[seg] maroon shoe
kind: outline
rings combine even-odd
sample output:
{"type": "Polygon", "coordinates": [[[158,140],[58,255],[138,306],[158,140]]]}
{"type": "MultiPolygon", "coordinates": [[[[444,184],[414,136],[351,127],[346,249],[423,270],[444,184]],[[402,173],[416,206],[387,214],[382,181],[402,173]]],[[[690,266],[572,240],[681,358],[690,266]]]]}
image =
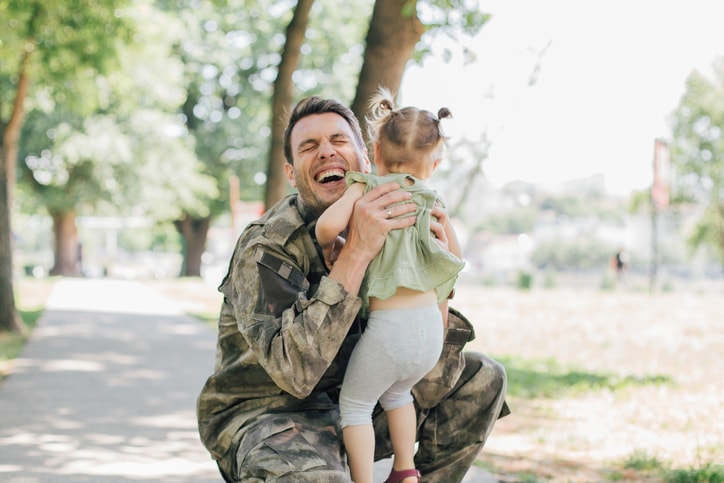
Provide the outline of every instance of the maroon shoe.
{"type": "Polygon", "coordinates": [[[408,469],[396,471],[392,470],[390,474],[387,479],[384,483],[400,483],[404,479],[410,477],[416,477],[419,483],[421,478],[421,474],[418,470],[414,469],[408,469]]]}

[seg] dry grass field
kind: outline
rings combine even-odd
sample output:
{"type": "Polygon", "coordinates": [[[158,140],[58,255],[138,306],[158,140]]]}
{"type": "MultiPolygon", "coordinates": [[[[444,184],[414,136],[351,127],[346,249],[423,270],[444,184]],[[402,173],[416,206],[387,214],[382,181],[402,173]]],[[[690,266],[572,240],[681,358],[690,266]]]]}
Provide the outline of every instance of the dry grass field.
{"type": "MultiPolygon", "coordinates": [[[[452,303],[474,323],[477,337],[467,349],[481,351],[505,363],[509,378],[509,400],[513,413],[498,422],[478,462],[502,481],[662,481],[660,468],[698,468],[724,463],[724,383],[724,292],[720,286],[703,292],[687,290],[653,294],[621,290],[604,292],[593,289],[535,289],[530,291],[462,285],[452,303]]],[[[215,318],[221,298],[213,286],[196,279],[145,282],[161,294],[177,301],[187,313],[215,318]]],[[[33,281],[21,284],[22,297],[33,300],[33,281]]],[[[39,282],[37,298],[41,300],[49,285],[39,282]]],[[[721,471],[715,479],[691,479],[678,481],[721,481],[721,471]]]]}
{"type": "Polygon", "coordinates": [[[618,479],[640,480],[645,473],[636,470],[656,462],[675,468],[697,468],[707,464],[724,464],[724,384],[724,292],[715,290],[707,293],[680,292],[656,294],[589,290],[536,290],[525,292],[508,289],[484,289],[462,286],[454,303],[467,314],[476,327],[477,338],[468,347],[500,358],[505,363],[510,378],[512,415],[498,423],[480,459],[503,479],[522,481],[521,474],[535,475],[531,481],[596,481],[618,479]]]}

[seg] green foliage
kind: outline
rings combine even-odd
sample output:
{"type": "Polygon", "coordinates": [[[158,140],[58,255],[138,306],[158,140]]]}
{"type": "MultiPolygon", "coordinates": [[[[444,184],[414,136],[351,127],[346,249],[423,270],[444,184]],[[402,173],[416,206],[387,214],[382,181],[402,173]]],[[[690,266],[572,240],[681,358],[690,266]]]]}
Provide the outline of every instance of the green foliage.
{"type": "MultiPolygon", "coordinates": [[[[24,197],[16,206],[36,212],[42,207],[51,212],[73,211],[79,214],[133,214],[166,221],[186,214],[194,218],[213,217],[228,210],[228,179],[232,174],[240,178],[242,200],[262,199],[270,137],[270,111],[272,88],[285,39],[283,34],[296,2],[289,0],[230,0],[205,2],[193,0],[12,0],[0,3],[0,117],[9,116],[25,52],[29,54],[28,72],[33,85],[26,103],[28,113],[20,142],[19,165],[22,185],[16,192],[24,197]]],[[[374,1],[354,0],[340,9],[338,2],[319,0],[314,4],[298,69],[293,76],[297,97],[321,93],[348,101],[353,97],[364,52],[364,40],[374,1]]],[[[416,7],[427,16],[429,31],[475,33],[488,19],[471,1],[421,1],[416,7]]],[[[173,245],[166,236],[161,245],[173,245]]]]}
{"type": "Polygon", "coordinates": [[[724,465],[711,463],[707,463],[697,468],[681,469],[677,469],[669,471],[665,474],[665,481],[669,483],[720,483],[724,482],[724,465]]]}
{"type": "Polygon", "coordinates": [[[571,238],[555,239],[543,242],[536,246],[531,254],[531,262],[541,269],[547,269],[564,270],[569,269],[582,270],[599,269],[607,267],[616,247],[610,243],[601,240],[593,236],[571,238]]]}
{"type": "MultiPolygon", "coordinates": [[[[475,36],[490,19],[491,15],[480,10],[478,1],[472,0],[418,0],[420,1],[407,1],[404,8],[412,14],[414,8],[427,31],[416,48],[414,60],[419,62],[431,52],[432,47],[442,36],[456,40],[459,34],[475,36]]],[[[463,54],[466,59],[474,60],[474,54],[464,47],[463,54]]],[[[444,55],[451,57],[453,53],[447,48],[444,55]]]]}
{"type": "Polygon", "coordinates": [[[106,73],[117,67],[116,44],[131,41],[133,34],[133,26],[126,15],[125,8],[129,2],[113,0],[56,0],[51,2],[43,0],[12,0],[0,3],[0,78],[2,82],[0,90],[0,115],[4,120],[9,116],[24,55],[28,54],[28,73],[35,86],[42,86],[50,92],[50,97],[58,101],[73,105],[74,110],[87,112],[93,107],[85,95],[89,87],[93,85],[95,72],[106,73]]]}
{"type": "MultiPolygon", "coordinates": [[[[724,465],[708,462],[697,467],[687,468],[672,468],[671,463],[659,460],[655,455],[650,455],[644,451],[636,450],[619,465],[622,469],[635,471],[635,478],[647,481],[664,481],[668,483],[724,483],[724,465]]],[[[620,480],[622,476],[620,472],[615,472],[610,479],[620,480]]],[[[630,473],[628,479],[632,479],[630,473]]]]}
{"type": "Polygon", "coordinates": [[[49,212],[57,213],[82,211],[84,207],[93,210],[105,202],[111,205],[122,204],[120,186],[138,187],[138,182],[129,186],[127,179],[132,173],[130,167],[133,159],[130,138],[123,133],[112,117],[106,116],[91,117],[84,119],[57,111],[48,114],[38,111],[31,111],[25,124],[22,137],[21,166],[26,180],[38,195],[49,212]]]}
{"type": "Polygon", "coordinates": [[[681,203],[694,204],[702,207],[701,216],[689,239],[692,247],[711,246],[717,253],[721,266],[724,267],[724,69],[724,58],[719,58],[713,65],[713,79],[695,70],[687,79],[686,90],[677,108],[671,118],[673,137],[671,149],[671,158],[674,175],[672,183],[675,199],[681,203]]]}
{"type": "Polygon", "coordinates": [[[521,290],[529,290],[532,288],[533,280],[533,276],[530,272],[523,271],[518,274],[517,283],[517,288],[521,290]]]}
{"type": "Polygon", "coordinates": [[[428,28],[444,29],[449,32],[455,32],[460,31],[471,36],[477,34],[486,22],[491,18],[490,14],[479,11],[479,2],[467,0],[431,0],[429,1],[419,1],[418,4],[419,15],[428,28]]]}
{"type": "MultiPolygon", "coordinates": [[[[196,139],[196,154],[203,163],[204,172],[217,180],[218,197],[207,200],[213,217],[228,209],[228,179],[234,174],[240,179],[241,197],[245,200],[262,200],[270,139],[272,89],[285,40],[283,34],[290,19],[295,3],[288,1],[266,1],[230,0],[221,3],[176,1],[156,2],[159,6],[178,19],[181,29],[175,42],[174,53],[182,62],[185,101],[181,110],[189,132],[196,139]]],[[[293,78],[298,91],[295,97],[321,93],[344,100],[352,98],[362,60],[363,40],[372,4],[367,0],[356,0],[341,9],[336,2],[319,1],[314,4],[299,65],[293,78]]]]}
{"type": "MultiPolygon", "coordinates": [[[[18,313],[25,329],[25,333],[21,334],[9,332],[0,332],[0,362],[13,360],[19,356],[27,341],[29,336],[35,328],[37,321],[44,311],[43,307],[28,309],[19,309],[18,313]]],[[[0,383],[5,375],[0,370],[0,383]]]]}
{"type": "Polygon", "coordinates": [[[650,212],[652,206],[650,190],[642,190],[633,192],[630,198],[629,202],[628,211],[632,213],[637,213],[642,212],[646,210],[650,212]]]}
{"type": "Polygon", "coordinates": [[[530,399],[543,397],[548,398],[553,398],[593,391],[604,390],[619,391],[628,387],[652,384],[673,384],[673,380],[667,375],[657,375],[641,377],[633,376],[624,376],[586,371],[579,368],[564,367],[555,360],[531,360],[508,356],[495,358],[506,368],[508,379],[508,394],[518,397],[530,399]]]}
{"type": "Polygon", "coordinates": [[[632,469],[640,471],[645,471],[658,470],[664,467],[664,464],[654,456],[651,456],[644,452],[637,450],[627,458],[623,465],[624,469],[632,469]]]}
{"type": "Polygon", "coordinates": [[[23,179],[49,212],[54,213],[145,215],[164,220],[176,219],[183,211],[205,216],[209,213],[207,200],[217,195],[215,180],[199,173],[199,165],[194,152],[193,139],[186,135],[185,127],[175,112],[183,101],[183,91],[176,80],[182,69],[180,62],[169,55],[171,45],[167,31],[178,32],[172,21],[143,1],[138,0],[129,11],[135,26],[133,42],[115,44],[118,67],[104,74],[100,69],[80,70],[74,78],[69,72],[66,76],[71,85],[75,80],[87,87],[81,97],[71,89],[63,96],[56,96],[63,88],[49,80],[38,85],[22,133],[20,149],[20,169],[23,179]],[[78,102],[68,100],[75,96],[85,99],[84,109],[78,110],[78,102]],[[93,83],[83,82],[89,71],[93,72],[93,83]]]}
{"type": "Polygon", "coordinates": [[[535,225],[538,214],[537,208],[532,207],[522,207],[510,211],[488,215],[480,224],[479,228],[492,233],[501,234],[512,234],[529,233],[535,225]]]}

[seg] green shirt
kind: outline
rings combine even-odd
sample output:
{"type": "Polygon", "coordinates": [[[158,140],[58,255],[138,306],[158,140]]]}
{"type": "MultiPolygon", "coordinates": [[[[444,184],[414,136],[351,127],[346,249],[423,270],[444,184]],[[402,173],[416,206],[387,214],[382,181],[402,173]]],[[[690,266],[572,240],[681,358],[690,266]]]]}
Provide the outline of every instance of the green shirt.
{"type": "Polygon", "coordinates": [[[445,300],[452,290],[458,274],[464,265],[463,261],[453,254],[441,247],[434,239],[434,235],[430,230],[431,212],[436,202],[442,202],[433,190],[427,187],[423,181],[410,175],[394,173],[383,176],[350,171],[346,173],[346,184],[365,183],[365,193],[378,185],[395,180],[404,190],[412,193],[412,201],[417,204],[416,223],[408,228],[389,231],[383,248],[368,267],[359,293],[366,305],[370,296],[382,299],[390,298],[400,287],[426,292],[435,289],[439,301],[445,300]]]}

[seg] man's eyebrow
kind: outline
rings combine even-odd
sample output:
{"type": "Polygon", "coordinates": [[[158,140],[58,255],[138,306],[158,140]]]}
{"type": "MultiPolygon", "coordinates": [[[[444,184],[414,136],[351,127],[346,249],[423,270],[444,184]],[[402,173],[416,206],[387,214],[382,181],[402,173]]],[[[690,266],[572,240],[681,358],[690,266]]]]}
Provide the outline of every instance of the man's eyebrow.
{"type": "Polygon", "coordinates": [[[318,144],[318,140],[315,138],[308,138],[303,140],[298,144],[298,148],[301,148],[307,146],[314,145],[318,144]]]}

